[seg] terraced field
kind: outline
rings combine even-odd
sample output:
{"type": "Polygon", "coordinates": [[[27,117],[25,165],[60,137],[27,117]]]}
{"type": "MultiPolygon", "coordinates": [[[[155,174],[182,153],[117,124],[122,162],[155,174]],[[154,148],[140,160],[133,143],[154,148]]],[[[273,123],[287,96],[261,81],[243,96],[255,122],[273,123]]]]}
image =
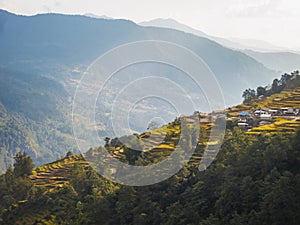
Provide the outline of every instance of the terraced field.
{"type": "MultiPolygon", "coordinates": [[[[137,137],[139,138],[143,144],[143,152],[142,157],[148,161],[152,162],[156,162],[170,155],[175,149],[178,142],[180,138],[181,130],[180,123],[173,122],[160,128],[155,129],[141,134],[137,137]]],[[[211,120],[211,117],[207,115],[203,116],[203,114],[200,118],[200,122],[199,127],[203,130],[209,135],[212,127],[214,125],[211,120]]],[[[124,159],[124,149],[121,145],[116,147],[109,149],[114,157],[120,159],[124,159]]],[[[198,144],[205,146],[212,147],[217,145],[219,141],[214,141],[208,142],[208,139],[199,139],[198,144]]],[[[185,117],[188,126],[192,126],[198,122],[199,122],[199,118],[196,118],[192,116],[185,117]]],[[[199,163],[203,153],[195,152],[190,161],[195,163],[199,163]]]]}
{"type": "Polygon", "coordinates": [[[78,154],[79,155],[74,155],[68,154],[65,158],[56,161],[36,168],[33,170],[33,174],[29,177],[34,183],[35,184],[33,185],[46,187],[50,189],[62,187],[68,184],[71,170],[73,169],[75,164],[80,165],[84,167],[88,166],[88,163],[83,159],[82,155],[78,154]]]}
{"type": "Polygon", "coordinates": [[[244,111],[249,113],[253,111],[258,108],[280,109],[283,108],[293,108],[300,109],[300,87],[297,88],[292,90],[285,90],[277,94],[272,95],[266,98],[265,100],[261,101],[253,101],[249,103],[245,104],[241,104],[233,107],[228,108],[226,111],[228,117],[238,117],[239,113],[244,111]]]}
{"type": "MultiPolygon", "coordinates": [[[[135,136],[142,145],[143,149],[142,156],[147,162],[156,162],[163,159],[171,154],[175,149],[181,136],[180,120],[175,120],[175,121],[164,126],[135,136]]],[[[70,175],[72,170],[76,164],[85,167],[89,166],[82,155],[73,155],[69,154],[64,158],[37,168],[33,170],[33,173],[30,178],[36,186],[41,186],[49,188],[50,191],[55,188],[59,188],[69,184],[70,175]]],[[[243,111],[251,112],[258,108],[262,108],[279,109],[285,107],[300,108],[300,88],[292,90],[285,90],[278,94],[273,95],[260,102],[253,102],[249,104],[241,104],[234,107],[228,108],[226,112],[229,117],[234,118],[238,117],[239,113],[243,111]]],[[[300,118],[294,117],[273,118],[273,122],[270,124],[253,128],[245,133],[251,135],[257,135],[263,133],[294,133],[300,125],[300,118]]],[[[201,130],[205,132],[207,137],[210,133],[213,126],[211,115],[205,114],[194,116],[189,116],[183,117],[189,127],[195,126],[200,118],[200,122],[199,126],[201,130]]],[[[214,146],[218,145],[217,138],[209,141],[206,137],[201,139],[200,138],[198,144],[206,148],[206,158],[211,160],[210,151],[213,156],[214,146]]],[[[126,160],[125,149],[124,145],[111,146],[108,147],[109,152],[116,158],[122,161],[126,160]]],[[[196,151],[189,162],[195,165],[198,165],[201,159],[204,159],[201,152],[196,151]]],[[[92,154],[98,154],[100,153],[94,152],[92,154]]]]}
{"type": "Polygon", "coordinates": [[[282,118],[278,118],[275,122],[270,124],[258,127],[255,127],[245,134],[256,135],[263,133],[263,132],[268,133],[295,133],[297,129],[300,125],[300,119],[289,120],[282,118]]]}
{"type": "Polygon", "coordinates": [[[278,109],[286,107],[289,108],[295,108],[300,109],[300,88],[297,88],[293,90],[285,90],[278,94],[275,94],[269,97],[265,100],[261,102],[259,102],[255,105],[253,106],[262,108],[264,107],[272,109],[278,109]]]}
{"type": "MultiPolygon", "coordinates": [[[[175,121],[162,127],[138,135],[137,138],[142,141],[144,150],[142,157],[149,162],[156,162],[170,155],[175,149],[180,137],[181,131],[180,122],[175,121]]],[[[35,183],[33,185],[47,187],[51,191],[56,188],[60,188],[69,184],[71,172],[75,165],[79,165],[85,167],[89,167],[89,163],[84,160],[85,155],[76,155],[68,154],[65,158],[56,161],[39,167],[35,168],[30,178],[35,183]]],[[[120,145],[121,146],[109,146],[108,151],[116,158],[122,161],[126,159],[124,146],[120,145]]],[[[200,118],[200,128],[204,130],[209,134],[212,126],[211,118],[206,115],[200,118]]],[[[202,152],[195,152],[190,161],[197,166],[202,157],[202,152]]],[[[206,145],[212,147],[219,143],[216,141],[209,142],[206,138],[197,143],[203,146],[206,145]]],[[[196,124],[196,120],[199,121],[197,117],[190,116],[185,118],[188,126],[192,126],[196,124]]],[[[96,157],[99,152],[93,150],[90,154],[96,157]]],[[[211,158],[208,153],[207,159],[211,158]]]]}
{"type": "Polygon", "coordinates": [[[226,110],[227,116],[227,117],[232,118],[238,117],[241,111],[242,112],[246,112],[250,113],[250,111],[254,108],[253,105],[239,104],[239,105],[232,107],[231,107],[226,110]]]}
{"type": "MultiPolygon", "coordinates": [[[[253,101],[249,103],[245,104],[241,104],[234,107],[228,108],[226,112],[229,118],[234,119],[238,119],[239,113],[244,111],[250,113],[254,111],[259,108],[279,109],[284,108],[289,108],[300,109],[300,87],[290,90],[285,90],[277,94],[272,95],[261,101],[253,101]]],[[[274,121],[270,124],[253,128],[245,133],[252,135],[257,135],[263,132],[268,133],[275,133],[273,132],[282,133],[294,133],[300,125],[299,120],[300,122],[300,117],[290,116],[274,116],[272,120],[274,121]]],[[[260,121],[260,118],[254,120],[260,121]]]]}

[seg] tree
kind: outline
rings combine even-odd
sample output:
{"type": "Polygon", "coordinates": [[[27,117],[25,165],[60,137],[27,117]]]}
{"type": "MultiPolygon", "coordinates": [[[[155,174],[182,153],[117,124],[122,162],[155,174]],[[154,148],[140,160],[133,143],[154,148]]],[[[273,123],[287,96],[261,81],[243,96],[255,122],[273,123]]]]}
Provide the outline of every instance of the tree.
{"type": "Polygon", "coordinates": [[[105,140],[105,147],[109,147],[110,138],[109,137],[105,137],[104,142],[105,140]]]}
{"type": "Polygon", "coordinates": [[[291,75],[286,73],[282,75],[280,81],[280,82],[283,87],[288,83],[286,82],[290,81],[293,76],[294,75],[291,75]]]}
{"type": "Polygon", "coordinates": [[[280,90],[279,80],[278,79],[274,79],[272,85],[272,93],[278,93],[282,90],[280,90]]]}
{"type": "Polygon", "coordinates": [[[246,89],[243,93],[242,97],[244,98],[244,102],[250,102],[256,95],[255,90],[253,89],[247,88],[249,89],[246,89]]]}
{"type": "Polygon", "coordinates": [[[141,141],[136,137],[134,136],[130,136],[128,140],[128,146],[124,146],[124,152],[126,159],[128,162],[128,163],[133,165],[138,158],[142,155],[143,146],[141,141]]]}
{"type": "Polygon", "coordinates": [[[259,86],[261,87],[258,87],[256,91],[257,95],[258,96],[265,95],[266,91],[266,88],[259,86]]]}
{"type": "Polygon", "coordinates": [[[19,152],[19,154],[18,152],[14,158],[15,162],[14,165],[14,174],[16,177],[27,176],[32,174],[32,170],[34,167],[34,165],[32,161],[31,157],[27,156],[27,155],[24,151],[23,153],[19,152]]]}

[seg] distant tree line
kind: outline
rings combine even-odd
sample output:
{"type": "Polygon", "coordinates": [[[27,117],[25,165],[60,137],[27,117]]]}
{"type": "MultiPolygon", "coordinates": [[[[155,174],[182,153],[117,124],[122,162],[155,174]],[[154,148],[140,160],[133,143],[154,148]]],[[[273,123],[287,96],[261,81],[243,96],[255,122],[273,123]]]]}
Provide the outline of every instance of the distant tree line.
{"type": "Polygon", "coordinates": [[[280,79],[274,79],[271,86],[269,87],[265,86],[267,87],[258,86],[256,90],[254,89],[249,88],[244,91],[242,95],[244,99],[244,103],[250,102],[262,96],[269,96],[273,94],[280,93],[282,90],[287,89],[292,89],[300,86],[300,79],[299,72],[298,70],[288,74],[286,73],[282,75],[280,79]]]}

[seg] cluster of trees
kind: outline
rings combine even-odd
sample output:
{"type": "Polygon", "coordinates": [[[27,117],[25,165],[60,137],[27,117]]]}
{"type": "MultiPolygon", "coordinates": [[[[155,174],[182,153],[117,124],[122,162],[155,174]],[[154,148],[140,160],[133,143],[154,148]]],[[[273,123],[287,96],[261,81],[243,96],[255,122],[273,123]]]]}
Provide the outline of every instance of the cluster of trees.
{"type": "Polygon", "coordinates": [[[132,187],[115,184],[101,177],[91,168],[84,168],[79,165],[75,165],[70,178],[70,185],[50,192],[46,188],[33,186],[32,182],[26,176],[32,166],[26,155],[17,155],[13,171],[11,167],[5,174],[0,177],[0,224],[121,224],[227,224],[269,224],[280,225],[285,224],[294,225],[299,224],[300,218],[300,130],[294,135],[288,134],[260,135],[257,139],[247,135],[237,128],[228,130],[221,150],[213,164],[206,170],[201,172],[190,163],[174,176],[163,182],[154,185],[142,187],[132,187]]]}
{"type": "Polygon", "coordinates": [[[286,88],[290,89],[295,87],[299,87],[300,85],[300,80],[299,71],[295,71],[290,74],[286,73],[282,75],[280,79],[274,79],[270,88],[266,87],[259,86],[256,90],[249,88],[244,91],[242,95],[244,99],[244,103],[249,102],[259,97],[260,96],[269,96],[273,94],[279,93],[286,88]]]}

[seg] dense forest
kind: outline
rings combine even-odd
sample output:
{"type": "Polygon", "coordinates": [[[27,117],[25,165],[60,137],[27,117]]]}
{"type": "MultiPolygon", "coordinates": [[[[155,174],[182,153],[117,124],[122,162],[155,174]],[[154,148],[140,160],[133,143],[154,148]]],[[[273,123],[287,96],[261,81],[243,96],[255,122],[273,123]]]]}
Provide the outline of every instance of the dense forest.
{"type": "Polygon", "coordinates": [[[74,163],[70,176],[70,182],[67,186],[50,190],[45,187],[36,187],[28,177],[33,167],[32,160],[24,153],[16,154],[14,168],[10,167],[5,174],[0,177],[0,224],[7,224],[203,224],[275,224],[299,224],[300,218],[300,129],[294,134],[262,134],[255,138],[246,134],[237,127],[227,131],[222,147],[215,161],[206,170],[201,172],[194,165],[189,164],[174,176],[163,182],[154,185],[141,187],[132,187],[115,184],[101,177],[90,167],[84,167],[74,163]]]}
{"type": "Polygon", "coordinates": [[[72,133],[70,114],[70,103],[68,100],[68,94],[62,84],[47,76],[36,73],[26,73],[15,70],[8,70],[0,66],[0,160],[0,174],[4,173],[10,164],[12,164],[14,155],[20,150],[25,151],[33,160],[38,166],[48,162],[53,161],[67,152],[75,149],[75,144],[72,133]]]}

